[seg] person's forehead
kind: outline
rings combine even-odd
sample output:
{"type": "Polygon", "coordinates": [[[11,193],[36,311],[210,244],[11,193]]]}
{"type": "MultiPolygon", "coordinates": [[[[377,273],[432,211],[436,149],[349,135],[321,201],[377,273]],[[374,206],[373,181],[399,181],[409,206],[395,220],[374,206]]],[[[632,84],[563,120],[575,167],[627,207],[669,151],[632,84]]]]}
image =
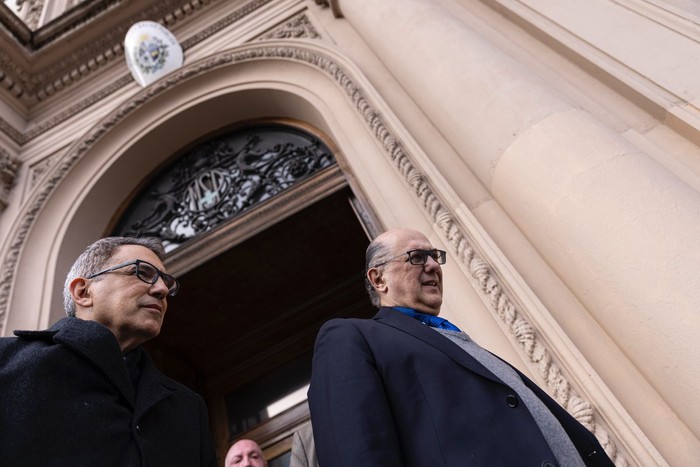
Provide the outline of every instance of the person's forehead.
{"type": "Polygon", "coordinates": [[[162,267],[162,263],[156,254],[148,248],[140,245],[122,245],[117,248],[112,256],[111,261],[113,263],[120,263],[138,259],[146,261],[161,269],[162,267]]]}
{"type": "Polygon", "coordinates": [[[432,245],[428,239],[423,235],[417,232],[403,232],[396,237],[393,243],[394,249],[404,251],[412,249],[431,249],[432,245]]]}
{"type": "Polygon", "coordinates": [[[260,448],[256,445],[252,443],[246,442],[241,442],[233,447],[233,452],[238,455],[244,454],[261,453],[260,448]]]}
{"type": "Polygon", "coordinates": [[[252,446],[244,446],[236,450],[238,454],[242,454],[244,453],[246,454],[261,453],[261,450],[256,447],[252,446]]]}

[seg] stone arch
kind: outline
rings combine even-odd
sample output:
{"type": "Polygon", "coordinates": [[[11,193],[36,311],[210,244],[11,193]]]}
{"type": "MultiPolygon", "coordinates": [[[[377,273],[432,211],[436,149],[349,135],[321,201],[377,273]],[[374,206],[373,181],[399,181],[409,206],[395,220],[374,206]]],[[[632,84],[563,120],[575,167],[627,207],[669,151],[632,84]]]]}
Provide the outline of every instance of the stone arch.
{"type": "Polygon", "coordinates": [[[510,332],[516,345],[554,394],[557,400],[597,435],[612,458],[622,466],[627,462],[604,427],[596,423],[594,406],[578,395],[542,340],[501,277],[496,274],[457,212],[459,203],[447,199],[453,195],[436,172],[427,177],[411,154],[413,143],[361,73],[348,60],[323,45],[299,41],[282,41],[247,45],[227,50],[190,64],[139,92],[88,131],[45,175],[23,207],[19,221],[10,229],[13,240],[1,254],[0,317],[8,328],[41,328],[51,322],[51,309],[59,306],[62,277],[73,259],[86,244],[100,236],[130,187],[116,184],[154,169],[181,145],[215,127],[247,119],[274,116],[298,119],[314,126],[338,142],[343,154],[335,155],[342,168],[351,173],[372,158],[392,164],[395,174],[413,196],[414,205],[408,206],[440,233],[494,316],[510,332]],[[14,310],[28,310],[24,316],[8,315],[10,300],[14,310]],[[21,256],[24,250],[32,250],[32,258],[44,258],[43,263],[21,256]]]}
{"type": "MultiPolygon", "coordinates": [[[[2,253],[2,285],[0,289],[0,318],[8,329],[45,327],[61,316],[60,295],[64,275],[75,257],[88,243],[101,236],[124,200],[141,179],[164,163],[171,154],[192,141],[216,129],[242,121],[268,117],[287,118],[308,124],[333,139],[345,139],[343,127],[362,125],[362,115],[357,113],[357,101],[348,94],[348,86],[363,94],[354,82],[366,83],[361,76],[354,79],[342,72],[347,81],[339,82],[337,74],[345,67],[343,57],[331,57],[332,52],[316,44],[296,44],[286,41],[282,43],[253,44],[218,53],[187,66],[144,89],[122,104],[90,129],[67,150],[43,176],[27,199],[10,234],[14,240],[2,253]],[[31,261],[24,251],[31,251],[31,261]]],[[[368,130],[364,137],[370,144],[374,137],[368,130]]],[[[336,157],[344,169],[349,169],[340,156],[336,157]]]]}

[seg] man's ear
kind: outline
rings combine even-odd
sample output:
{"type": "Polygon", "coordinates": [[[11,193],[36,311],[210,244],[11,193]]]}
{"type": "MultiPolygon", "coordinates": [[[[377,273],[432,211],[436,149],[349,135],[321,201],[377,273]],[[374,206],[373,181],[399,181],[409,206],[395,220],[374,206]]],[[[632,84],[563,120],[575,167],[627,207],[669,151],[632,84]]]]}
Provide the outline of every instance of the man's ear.
{"type": "Polygon", "coordinates": [[[77,307],[88,308],[92,306],[92,296],[89,284],[85,278],[81,277],[77,277],[70,282],[69,289],[71,296],[77,307]]]}
{"type": "Polygon", "coordinates": [[[370,284],[374,287],[377,292],[381,293],[386,291],[387,285],[381,272],[378,268],[370,268],[367,272],[367,277],[370,284]]]}

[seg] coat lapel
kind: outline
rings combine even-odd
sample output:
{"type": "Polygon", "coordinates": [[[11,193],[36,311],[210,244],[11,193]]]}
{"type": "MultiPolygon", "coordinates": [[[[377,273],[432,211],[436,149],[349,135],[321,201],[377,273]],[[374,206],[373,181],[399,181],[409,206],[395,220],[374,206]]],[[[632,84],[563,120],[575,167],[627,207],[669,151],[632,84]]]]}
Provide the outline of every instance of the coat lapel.
{"type": "Polygon", "coordinates": [[[137,388],[137,400],[134,412],[135,419],[138,421],[142,415],[146,413],[153,405],[172,394],[177,389],[171,380],[163,376],[157,369],[150,357],[145,350],[142,350],[141,373],[137,388]]]}
{"type": "Polygon", "coordinates": [[[500,384],[504,384],[501,380],[468,353],[452,342],[448,339],[426,325],[390,307],[382,307],[373,319],[383,324],[389,325],[418,339],[444,353],[458,364],[471,371],[500,384]]]}

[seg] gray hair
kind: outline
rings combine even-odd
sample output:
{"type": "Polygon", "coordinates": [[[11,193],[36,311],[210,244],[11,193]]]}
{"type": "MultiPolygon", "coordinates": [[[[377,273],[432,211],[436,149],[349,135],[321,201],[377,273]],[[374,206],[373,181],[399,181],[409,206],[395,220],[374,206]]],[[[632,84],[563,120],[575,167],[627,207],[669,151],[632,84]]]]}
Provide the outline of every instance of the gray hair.
{"type": "Polygon", "coordinates": [[[379,237],[371,242],[366,251],[365,276],[364,281],[366,290],[370,298],[371,304],[378,308],[381,306],[381,300],[376,290],[367,277],[367,271],[374,266],[371,265],[382,263],[388,256],[390,251],[385,238],[379,237]]]}
{"type": "MultiPolygon", "coordinates": [[[[138,238],[126,237],[107,237],[99,240],[88,246],[75,261],[67,275],[64,285],[63,295],[64,307],[65,311],[68,316],[75,316],[76,311],[76,307],[70,292],[70,284],[76,277],[87,277],[102,270],[112,257],[120,246],[127,245],[136,245],[145,247],[153,251],[162,262],[165,257],[165,252],[160,239],[155,237],[142,237],[138,238]]],[[[100,277],[93,280],[100,280],[100,277]]]]}

